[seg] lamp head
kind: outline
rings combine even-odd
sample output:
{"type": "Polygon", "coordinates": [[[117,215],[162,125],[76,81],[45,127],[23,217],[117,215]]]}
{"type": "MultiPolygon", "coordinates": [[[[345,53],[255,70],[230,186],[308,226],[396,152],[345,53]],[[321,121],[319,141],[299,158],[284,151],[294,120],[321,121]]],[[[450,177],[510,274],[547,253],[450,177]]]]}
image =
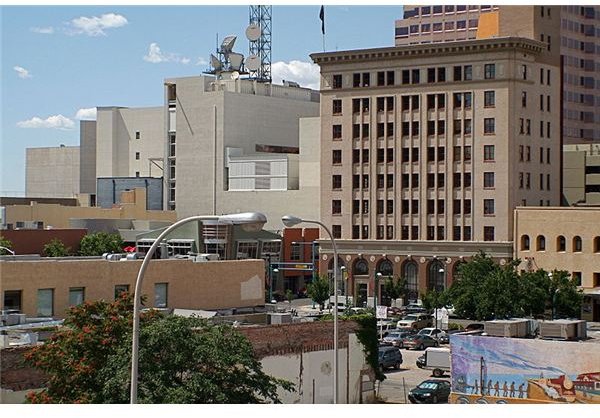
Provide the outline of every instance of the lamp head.
{"type": "Polygon", "coordinates": [[[302,219],[292,215],[286,215],[282,217],[282,221],[285,226],[288,227],[293,227],[303,222],[303,220],[302,219]]]}

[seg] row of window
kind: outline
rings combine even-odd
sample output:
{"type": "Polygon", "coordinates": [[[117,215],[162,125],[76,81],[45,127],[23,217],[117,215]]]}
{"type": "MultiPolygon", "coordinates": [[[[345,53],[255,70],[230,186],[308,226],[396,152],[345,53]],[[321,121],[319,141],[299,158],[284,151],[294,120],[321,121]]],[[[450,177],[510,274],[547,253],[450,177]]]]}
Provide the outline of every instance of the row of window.
{"type": "MultiPolygon", "coordinates": [[[[447,67],[432,67],[426,69],[427,73],[427,83],[444,82],[449,81],[447,75],[447,67]]],[[[401,72],[401,84],[405,85],[412,84],[421,84],[421,69],[403,69],[401,72]]],[[[453,81],[467,81],[473,79],[472,65],[466,65],[462,66],[453,66],[453,81]]],[[[371,86],[371,72],[363,72],[361,73],[353,73],[352,82],[352,86],[356,88],[371,86]]],[[[395,71],[379,71],[376,78],[377,86],[386,86],[395,85],[395,71]]],[[[484,79],[496,79],[496,64],[492,63],[484,64],[484,79]]],[[[332,87],[335,89],[343,88],[343,83],[342,74],[333,74],[332,87]]]]}
{"type": "MultiPolygon", "coordinates": [[[[567,241],[564,235],[559,235],[555,241],[555,251],[560,252],[567,252],[567,241]]],[[[570,250],[573,252],[583,252],[583,239],[579,236],[574,236],[571,241],[571,245],[570,250]]],[[[546,251],[546,239],[544,235],[538,235],[536,238],[536,242],[535,251],[546,251]]],[[[520,247],[521,251],[530,251],[530,236],[525,234],[520,237],[520,247]]],[[[593,253],[600,253],[600,236],[595,236],[592,241],[593,253]]]]}
{"type": "MultiPolygon", "coordinates": [[[[531,147],[527,146],[519,145],[519,162],[531,162],[531,147]]],[[[550,165],[551,161],[551,148],[546,148],[544,153],[544,147],[539,147],[539,161],[542,165],[544,162],[550,165]],[[544,155],[547,156],[544,161],[544,155]]]]}
{"type": "MultiPolygon", "coordinates": [[[[531,173],[527,172],[519,172],[519,189],[531,189],[531,173]]],[[[546,174],[540,173],[539,176],[539,189],[543,191],[544,190],[549,190],[551,189],[550,184],[551,184],[550,179],[550,174],[546,174]],[[546,180],[545,185],[546,183],[545,189],[544,188],[544,179],[546,180]]],[[[544,206],[541,203],[540,206],[544,206]]]]}
{"type": "MultiPolygon", "coordinates": [[[[452,241],[469,241],[472,239],[471,234],[471,226],[453,226],[452,241]]],[[[445,226],[427,226],[426,235],[426,240],[446,240],[445,231],[445,226]]],[[[405,225],[401,227],[401,240],[419,240],[419,227],[415,225],[411,226],[405,225]]],[[[394,227],[390,225],[376,225],[376,239],[385,239],[389,240],[394,239],[394,227]]],[[[369,239],[369,225],[352,225],[352,239],[369,239]]],[[[483,226],[484,241],[494,241],[495,237],[495,227],[491,226],[483,226]]],[[[341,238],[342,234],[342,229],[341,225],[332,225],[332,233],[335,238],[341,238]]]]}
{"type": "MultiPolygon", "coordinates": [[[[437,5],[433,6],[428,6],[416,7],[413,9],[406,10],[404,13],[404,19],[406,19],[417,16],[428,16],[433,13],[435,15],[445,13],[443,14],[462,13],[468,11],[472,12],[485,11],[491,11],[493,6],[489,5],[456,5],[458,6],[450,5],[437,5]]],[[[495,5],[494,8],[498,8],[495,5]]]]}
{"type": "MultiPolygon", "coordinates": [[[[453,146],[453,162],[466,162],[471,161],[471,146],[453,146]]],[[[400,149],[401,155],[401,161],[405,163],[419,161],[419,148],[413,147],[414,148],[404,147],[400,149]]],[[[445,147],[440,147],[427,147],[427,161],[432,162],[436,161],[435,155],[437,150],[437,162],[445,161],[445,147]]],[[[377,163],[394,162],[394,148],[377,148],[377,163]]],[[[362,163],[368,163],[370,154],[369,149],[362,149],[362,154],[360,149],[353,149],[352,160],[353,164],[360,164],[362,155],[362,163]]],[[[343,151],[335,148],[332,152],[332,164],[337,165],[342,164],[343,160],[343,151]]],[[[550,160],[550,153],[548,148],[548,163],[550,160]]]]}
{"type": "MultiPolygon", "coordinates": [[[[427,214],[431,215],[436,214],[445,214],[445,199],[427,199],[427,214]]],[[[453,199],[453,215],[461,215],[461,208],[463,214],[471,214],[471,200],[466,198],[463,202],[459,199],[453,199]]],[[[376,202],[376,214],[380,215],[385,214],[394,214],[394,200],[388,200],[378,199],[376,202]]],[[[364,215],[369,214],[369,207],[370,201],[366,199],[363,200],[355,199],[352,202],[352,215],[358,215],[360,214],[364,215]]],[[[418,200],[401,199],[402,213],[409,214],[409,201],[411,204],[411,214],[418,214],[418,200]]],[[[483,213],[490,216],[495,214],[495,199],[483,199],[483,213]]],[[[342,215],[342,201],[337,199],[332,201],[332,215],[342,215]]]]}
{"type": "MultiPolygon", "coordinates": [[[[53,288],[37,289],[36,304],[37,317],[51,317],[55,315],[55,293],[56,289],[53,288]]],[[[6,290],[4,293],[4,305],[5,309],[15,309],[21,311],[23,310],[23,290],[6,290]]],[[[168,283],[155,283],[154,288],[154,308],[166,308],[168,299],[168,283]]],[[[68,293],[68,302],[69,306],[76,306],[81,304],[86,300],[85,295],[85,287],[70,287],[68,293]]],[[[122,292],[129,292],[129,285],[124,284],[114,286],[114,296],[116,300],[122,292]]]]}

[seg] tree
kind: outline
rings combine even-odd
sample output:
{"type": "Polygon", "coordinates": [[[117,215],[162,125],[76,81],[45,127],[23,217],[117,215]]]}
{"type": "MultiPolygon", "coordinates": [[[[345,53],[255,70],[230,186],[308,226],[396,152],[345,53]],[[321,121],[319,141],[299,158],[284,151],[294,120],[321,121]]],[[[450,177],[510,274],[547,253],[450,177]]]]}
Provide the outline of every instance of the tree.
{"type": "Polygon", "coordinates": [[[389,303],[393,300],[397,299],[404,296],[406,292],[406,287],[407,283],[406,279],[398,277],[395,281],[392,276],[388,276],[384,282],[383,289],[383,293],[390,299],[389,303]]]}
{"type": "MultiPolygon", "coordinates": [[[[244,336],[228,325],[213,325],[202,319],[173,316],[165,317],[153,310],[141,316],[138,398],[139,403],[240,403],[279,402],[277,387],[292,390],[292,383],[270,377],[263,372],[260,362],[254,357],[251,344],[244,336]]],[[[47,373],[50,377],[47,387],[40,392],[27,394],[31,403],[127,403],[129,398],[131,354],[132,297],[124,293],[114,302],[87,302],[71,309],[65,321],[65,329],[57,333],[46,344],[34,347],[26,356],[27,362],[47,373]]]]}
{"type": "Polygon", "coordinates": [[[307,292],[309,297],[315,302],[319,304],[321,310],[325,309],[324,308],[324,303],[329,300],[330,295],[329,284],[329,279],[323,275],[318,275],[312,282],[307,285],[307,292]]]}
{"type": "Polygon", "coordinates": [[[120,235],[115,233],[111,234],[103,232],[97,232],[99,233],[89,234],[83,237],[80,243],[80,254],[86,256],[97,256],[106,253],[121,253],[124,243],[120,235]]]}
{"type": "Polygon", "coordinates": [[[547,299],[556,318],[567,317],[572,318],[580,316],[582,301],[583,303],[583,292],[578,289],[578,284],[574,278],[570,278],[570,274],[566,271],[560,271],[554,270],[551,275],[548,275],[550,284],[547,295],[547,299]]]}
{"type": "Polygon", "coordinates": [[[12,242],[9,240],[0,235],[0,247],[4,247],[5,248],[0,248],[0,255],[7,255],[11,253],[5,249],[7,249],[12,250],[13,246],[12,242]]]}
{"type": "Polygon", "coordinates": [[[43,254],[48,257],[61,257],[68,256],[70,252],[70,248],[65,246],[65,245],[61,240],[57,239],[52,239],[49,243],[45,244],[43,250],[43,254]]]}

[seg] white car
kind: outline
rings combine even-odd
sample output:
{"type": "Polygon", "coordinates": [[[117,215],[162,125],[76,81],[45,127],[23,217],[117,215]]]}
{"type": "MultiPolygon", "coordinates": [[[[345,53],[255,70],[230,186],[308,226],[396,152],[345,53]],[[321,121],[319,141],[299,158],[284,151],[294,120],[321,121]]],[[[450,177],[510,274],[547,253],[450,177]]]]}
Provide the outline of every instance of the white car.
{"type": "Polygon", "coordinates": [[[443,341],[447,341],[448,337],[446,332],[440,329],[436,328],[428,327],[429,328],[424,328],[419,331],[418,334],[423,335],[427,335],[441,342],[443,341]]]}

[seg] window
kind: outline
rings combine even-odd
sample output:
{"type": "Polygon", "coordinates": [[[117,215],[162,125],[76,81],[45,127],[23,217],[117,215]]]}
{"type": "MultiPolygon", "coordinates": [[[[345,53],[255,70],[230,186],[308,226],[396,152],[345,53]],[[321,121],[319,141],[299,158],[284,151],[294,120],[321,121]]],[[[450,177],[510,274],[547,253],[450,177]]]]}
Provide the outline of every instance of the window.
{"type": "Polygon", "coordinates": [[[485,64],[484,69],[484,78],[487,79],[495,79],[495,64],[485,64]]]}
{"type": "Polygon", "coordinates": [[[528,235],[522,235],[521,238],[521,251],[526,251],[530,250],[530,239],[528,235]]]}
{"type": "Polygon", "coordinates": [[[536,251],[545,251],[545,237],[542,235],[538,235],[536,239],[536,251]]]}
{"type": "Polygon", "coordinates": [[[468,92],[466,94],[465,92],[463,96],[464,100],[464,106],[466,109],[470,109],[472,105],[472,93],[468,92]]]}
{"type": "Polygon", "coordinates": [[[524,173],[526,174],[526,178],[525,185],[526,189],[530,189],[531,187],[531,175],[528,171],[528,173],[524,173]]]}
{"type": "Polygon", "coordinates": [[[332,103],[332,113],[335,115],[341,115],[342,113],[342,100],[340,99],[334,99],[332,103]]]}
{"type": "Polygon", "coordinates": [[[527,93],[526,91],[522,91],[521,93],[521,97],[522,107],[527,107],[527,93]]]}
{"type": "Polygon", "coordinates": [[[377,72],[377,86],[384,86],[385,84],[385,72],[381,71],[379,72],[377,72]]]}
{"type": "Polygon", "coordinates": [[[493,118],[484,118],[484,134],[495,134],[495,119],[493,118]]]}
{"type": "Polygon", "coordinates": [[[600,251],[600,236],[595,236],[593,240],[593,252],[595,253],[599,253],[600,251]]]}
{"type": "Polygon", "coordinates": [[[362,138],[368,138],[369,136],[369,124],[362,124],[362,138]]]}
{"type": "Polygon", "coordinates": [[[445,120],[438,120],[437,127],[437,134],[440,135],[444,135],[445,133],[445,120]]]}
{"type": "Polygon", "coordinates": [[[42,317],[49,317],[53,316],[54,312],[54,289],[38,289],[37,294],[37,316],[42,317]]]}
{"type": "Polygon", "coordinates": [[[471,214],[471,200],[469,199],[465,199],[463,203],[463,212],[465,215],[470,214],[471,214]]]}
{"type": "Polygon", "coordinates": [[[484,161],[494,161],[494,157],[495,149],[494,145],[484,145],[484,161]]]}
{"type": "Polygon", "coordinates": [[[353,199],[352,214],[359,214],[360,212],[360,201],[355,199],[354,201],[353,199]]]}
{"type": "Polygon", "coordinates": [[[369,149],[363,149],[362,152],[362,162],[364,163],[368,163],[369,161],[369,149]]]}
{"type": "Polygon", "coordinates": [[[412,84],[419,84],[420,82],[420,73],[419,69],[413,69],[412,72],[412,84]]]}
{"type": "Polygon", "coordinates": [[[136,152],[135,154],[135,158],[136,160],[140,160],[140,152],[136,152]]]}
{"type": "Polygon", "coordinates": [[[434,83],[436,80],[436,69],[434,68],[428,68],[427,71],[427,75],[428,73],[427,79],[428,83],[434,83]]]}
{"type": "Polygon", "coordinates": [[[71,287],[73,288],[69,288],[69,306],[75,306],[79,305],[83,303],[85,299],[84,295],[85,289],[84,287],[71,287]]]}
{"type": "Polygon", "coordinates": [[[342,233],[341,225],[332,225],[332,234],[335,239],[341,239],[342,233]]]}
{"type": "Polygon", "coordinates": [[[5,290],[4,293],[4,298],[3,309],[10,310],[16,310],[20,312],[22,309],[22,290],[5,290]]]}
{"type": "Polygon", "coordinates": [[[335,164],[341,164],[342,162],[342,150],[332,150],[332,163],[335,164]]]}
{"type": "Polygon", "coordinates": [[[484,94],[484,106],[487,107],[495,107],[495,91],[491,90],[493,91],[485,91],[484,94]]]}
{"type": "Polygon", "coordinates": [[[341,200],[332,200],[332,214],[341,214],[342,209],[341,200]]]}
{"type": "Polygon", "coordinates": [[[527,80],[527,65],[523,64],[521,67],[521,71],[523,80],[527,80]]]}
{"type": "Polygon", "coordinates": [[[394,200],[392,200],[388,199],[386,202],[386,213],[389,214],[393,214],[394,212],[394,200]]]}
{"type": "Polygon", "coordinates": [[[393,162],[394,160],[394,149],[392,148],[387,148],[386,157],[386,162],[389,163],[393,162]]]}
{"type": "Polygon", "coordinates": [[[135,139],[139,139],[141,138],[140,133],[141,132],[137,131],[135,133],[135,139]]]}
{"type": "Polygon", "coordinates": [[[531,161],[531,148],[530,146],[526,146],[526,155],[525,153],[526,157],[526,160],[527,162],[531,161]]]}
{"type": "Polygon", "coordinates": [[[493,172],[484,172],[484,178],[483,180],[484,188],[494,188],[495,186],[495,173],[493,172]]]}
{"type": "Polygon", "coordinates": [[[154,308],[166,308],[168,305],[168,283],[155,283],[154,288],[154,308]]]}
{"type": "MultiPolygon", "coordinates": [[[[573,273],[572,271],[572,279],[576,284],[577,286],[581,286],[582,278],[582,274],[583,273],[574,271],[573,273]]],[[[596,276],[595,277],[596,279],[596,276]]]]}
{"type": "Polygon", "coordinates": [[[472,80],[472,67],[471,65],[468,65],[464,66],[464,80],[469,81],[467,80],[472,80]]]}
{"type": "Polygon", "coordinates": [[[352,239],[360,239],[360,226],[356,225],[353,225],[352,228],[352,239]]]}
{"type": "Polygon", "coordinates": [[[412,173],[411,178],[411,187],[414,188],[418,188],[419,186],[419,174],[417,173],[412,173]]]}
{"type": "Polygon", "coordinates": [[[531,121],[530,119],[526,119],[526,135],[531,135],[531,121]]]}
{"type": "Polygon", "coordinates": [[[484,226],[484,241],[494,241],[495,229],[493,226],[484,226]]]}
{"type": "Polygon", "coordinates": [[[393,71],[387,71],[386,73],[387,77],[386,82],[387,85],[394,85],[395,83],[395,72],[393,71]]]}
{"type": "Polygon", "coordinates": [[[464,149],[464,161],[471,161],[471,146],[465,146],[464,149]]]}
{"type": "Polygon", "coordinates": [[[464,122],[464,134],[466,135],[470,135],[472,132],[472,120],[470,119],[465,119],[464,122]]]}
{"type": "Polygon", "coordinates": [[[462,30],[466,29],[466,21],[464,20],[460,20],[456,22],[456,26],[457,30],[462,30]]]}
{"type": "MultiPolygon", "coordinates": [[[[411,199],[411,213],[414,214],[418,214],[419,212],[419,202],[417,199],[413,199],[412,201],[411,199]]],[[[418,233],[415,233],[415,227],[413,227],[412,234],[413,239],[418,239],[418,233]]]]}
{"type": "Polygon", "coordinates": [[[122,293],[128,293],[129,291],[129,285],[127,284],[122,284],[120,285],[115,285],[114,290],[114,296],[115,300],[120,297],[122,293]]]}
{"type": "Polygon", "coordinates": [[[484,209],[484,215],[494,215],[495,211],[494,203],[494,199],[484,199],[483,203],[484,209]]]}
{"type": "Polygon", "coordinates": [[[342,88],[342,75],[340,74],[337,74],[333,75],[333,87],[334,89],[338,89],[342,88]]]}
{"type": "Polygon", "coordinates": [[[340,175],[332,175],[332,189],[334,190],[338,190],[342,188],[342,176],[340,175]]]}
{"type": "Polygon", "coordinates": [[[368,239],[369,237],[369,226],[367,225],[363,225],[362,229],[362,233],[361,238],[364,239],[368,239]]]}
{"type": "Polygon", "coordinates": [[[576,235],[573,239],[573,252],[581,252],[582,250],[582,241],[581,237],[577,236],[576,235]]]}
{"type": "Polygon", "coordinates": [[[564,236],[561,235],[557,237],[556,246],[556,251],[561,252],[565,252],[566,250],[566,240],[564,236]]]}
{"type": "Polygon", "coordinates": [[[342,125],[333,125],[332,128],[332,135],[333,139],[341,139],[342,137],[342,125]]]}
{"type": "Polygon", "coordinates": [[[387,174],[386,177],[387,184],[387,188],[389,189],[393,188],[394,184],[394,175],[392,174],[387,174]]]}
{"type": "Polygon", "coordinates": [[[353,76],[353,87],[360,87],[361,83],[361,77],[360,73],[354,73],[353,76]]]}
{"type": "MultiPolygon", "coordinates": [[[[369,188],[369,175],[363,175],[362,180],[364,190],[369,188]]],[[[367,149],[366,151],[368,151],[367,149]]]]}

